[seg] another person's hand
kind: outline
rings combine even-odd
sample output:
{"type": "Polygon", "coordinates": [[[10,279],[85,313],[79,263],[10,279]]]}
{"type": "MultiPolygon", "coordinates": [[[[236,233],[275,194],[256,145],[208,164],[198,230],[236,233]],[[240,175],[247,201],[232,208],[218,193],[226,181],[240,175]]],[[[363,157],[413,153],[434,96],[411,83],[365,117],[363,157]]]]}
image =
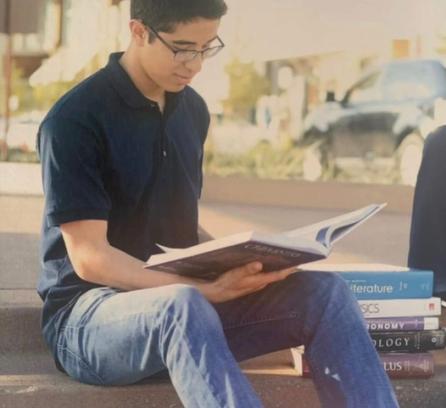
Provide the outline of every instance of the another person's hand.
{"type": "Polygon", "coordinates": [[[297,271],[296,267],[270,272],[262,272],[263,267],[261,263],[257,262],[253,262],[244,266],[227,271],[214,281],[206,284],[207,288],[205,291],[207,297],[210,302],[217,303],[223,302],[238,298],[258,291],[264,288],[271,283],[283,280],[293,273],[297,271]]]}

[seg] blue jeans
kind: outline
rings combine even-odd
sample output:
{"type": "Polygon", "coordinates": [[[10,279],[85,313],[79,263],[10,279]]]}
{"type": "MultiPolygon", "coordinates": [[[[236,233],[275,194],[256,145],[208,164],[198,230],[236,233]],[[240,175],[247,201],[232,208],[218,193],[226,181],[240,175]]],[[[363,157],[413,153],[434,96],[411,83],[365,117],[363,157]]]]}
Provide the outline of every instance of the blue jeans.
{"type": "Polygon", "coordinates": [[[72,377],[84,383],[103,385],[131,384],[166,370],[183,404],[187,407],[236,407],[245,408],[262,406],[251,386],[239,368],[237,361],[274,351],[304,344],[316,388],[323,407],[391,408],[398,406],[392,387],[375,351],[365,327],[359,307],[342,278],[335,274],[312,272],[297,273],[254,294],[213,306],[195,288],[185,285],[177,285],[126,292],[122,292],[106,287],[91,290],[79,298],[58,339],[58,357],[66,372],[72,377]]]}

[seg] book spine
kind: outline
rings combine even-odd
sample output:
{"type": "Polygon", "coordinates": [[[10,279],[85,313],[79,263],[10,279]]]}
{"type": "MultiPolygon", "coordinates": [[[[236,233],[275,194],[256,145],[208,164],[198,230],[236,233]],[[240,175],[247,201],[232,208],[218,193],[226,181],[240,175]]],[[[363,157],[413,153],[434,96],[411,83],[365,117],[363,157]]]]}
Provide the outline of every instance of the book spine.
{"type": "Polygon", "coordinates": [[[432,354],[428,353],[388,353],[386,354],[381,354],[380,356],[384,369],[390,378],[394,379],[413,378],[419,379],[432,377],[434,374],[434,360],[432,354]]]}
{"type": "Polygon", "coordinates": [[[356,298],[361,300],[376,299],[396,299],[419,298],[428,298],[432,297],[433,289],[433,273],[430,271],[409,271],[405,272],[339,272],[341,276],[345,279],[356,298]]]}
{"type": "Polygon", "coordinates": [[[425,352],[425,351],[441,349],[445,348],[445,331],[441,330],[430,330],[432,331],[394,332],[379,332],[371,333],[372,342],[378,352],[425,352]]]}
{"type": "Polygon", "coordinates": [[[439,317],[401,317],[399,318],[372,318],[366,319],[367,328],[369,332],[384,331],[408,331],[431,330],[439,330],[439,317]]]}
{"type": "Polygon", "coordinates": [[[374,300],[358,300],[359,305],[364,317],[366,318],[397,317],[408,317],[431,316],[439,316],[441,313],[441,299],[433,297],[435,298],[423,299],[374,300]]]}
{"type": "MultiPolygon", "coordinates": [[[[432,377],[434,374],[434,360],[432,355],[428,353],[418,353],[414,354],[406,353],[389,353],[385,354],[380,354],[380,359],[384,369],[390,379],[424,379],[432,377]]],[[[311,371],[304,354],[300,356],[300,361],[297,368],[298,374],[305,378],[311,378],[311,371]]]]}

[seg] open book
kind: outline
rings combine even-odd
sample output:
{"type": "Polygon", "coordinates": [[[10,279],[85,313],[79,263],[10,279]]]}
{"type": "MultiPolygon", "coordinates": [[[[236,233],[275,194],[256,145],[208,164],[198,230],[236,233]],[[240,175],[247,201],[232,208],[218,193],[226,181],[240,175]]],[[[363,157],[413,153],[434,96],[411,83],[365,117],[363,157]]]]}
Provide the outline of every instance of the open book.
{"type": "Polygon", "coordinates": [[[349,233],[383,208],[386,204],[373,204],[358,210],[305,227],[274,234],[268,234],[256,232],[248,232],[232,235],[183,249],[172,249],[160,246],[166,253],[153,255],[146,264],[146,268],[204,279],[214,279],[221,274],[231,269],[256,261],[263,263],[263,270],[267,272],[291,267],[325,258],[329,255],[334,243],[349,233]]]}

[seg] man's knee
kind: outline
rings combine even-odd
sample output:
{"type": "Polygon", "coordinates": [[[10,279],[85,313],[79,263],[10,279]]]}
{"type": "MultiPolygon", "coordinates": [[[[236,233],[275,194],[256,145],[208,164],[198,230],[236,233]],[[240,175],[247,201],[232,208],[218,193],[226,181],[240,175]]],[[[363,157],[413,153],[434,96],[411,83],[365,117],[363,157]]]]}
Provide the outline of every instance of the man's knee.
{"type": "Polygon", "coordinates": [[[172,316],[176,319],[182,320],[189,319],[197,319],[208,324],[215,323],[219,324],[220,322],[218,315],[215,310],[202,293],[193,286],[184,284],[175,284],[170,287],[168,303],[168,315],[172,316]]]}
{"type": "Polygon", "coordinates": [[[295,275],[299,275],[299,282],[296,282],[297,285],[303,285],[305,293],[309,296],[309,299],[320,302],[324,299],[338,298],[342,297],[346,299],[346,300],[353,297],[346,282],[338,273],[311,271],[304,271],[295,275]]]}
{"type": "Polygon", "coordinates": [[[176,306],[180,308],[191,305],[199,304],[207,302],[206,298],[202,295],[200,291],[194,287],[190,285],[184,284],[176,284],[169,286],[169,301],[176,306]]]}

